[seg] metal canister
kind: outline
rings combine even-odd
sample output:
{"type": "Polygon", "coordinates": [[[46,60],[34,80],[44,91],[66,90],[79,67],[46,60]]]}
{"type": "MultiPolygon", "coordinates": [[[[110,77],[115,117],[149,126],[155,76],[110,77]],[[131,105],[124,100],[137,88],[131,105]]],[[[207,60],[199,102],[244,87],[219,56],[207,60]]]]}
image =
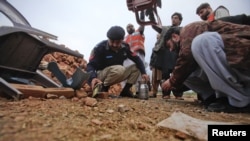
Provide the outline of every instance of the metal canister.
{"type": "Polygon", "coordinates": [[[139,99],[148,100],[149,95],[148,92],[149,94],[149,89],[147,83],[144,81],[140,81],[138,82],[139,84],[138,97],[139,99]]]}

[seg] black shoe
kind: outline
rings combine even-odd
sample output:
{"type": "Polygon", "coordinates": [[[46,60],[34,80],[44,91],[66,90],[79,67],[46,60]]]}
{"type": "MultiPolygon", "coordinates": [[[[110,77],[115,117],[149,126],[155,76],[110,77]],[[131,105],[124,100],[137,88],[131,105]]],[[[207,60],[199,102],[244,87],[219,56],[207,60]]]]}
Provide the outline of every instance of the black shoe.
{"type": "Polygon", "coordinates": [[[126,91],[122,90],[122,92],[120,94],[121,97],[125,97],[136,98],[138,96],[134,95],[131,91],[126,91]]]}
{"type": "Polygon", "coordinates": [[[70,84],[71,88],[76,89],[80,89],[82,86],[85,80],[86,83],[88,79],[89,79],[90,75],[89,73],[83,72],[81,68],[77,68],[73,75],[72,74],[72,79],[73,81],[71,85],[70,84]]]}
{"type": "Polygon", "coordinates": [[[101,92],[108,92],[110,87],[111,86],[105,86],[102,84],[101,92]]]}
{"type": "Polygon", "coordinates": [[[231,106],[228,102],[229,101],[222,100],[220,99],[219,101],[209,104],[207,108],[207,111],[212,112],[217,112],[232,113],[250,113],[250,105],[245,107],[240,108],[238,107],[231,106]]]}
{"type": "Polygon", "coordinates": [[[206,99],[203,99],[198,93],[197,98],[198,99],[200,104],[206,108],[207,108],[207,106],[211,104],[212,103],[213,103],[217,100],[215,94],[214,94],[210,96],[206,99]]]}

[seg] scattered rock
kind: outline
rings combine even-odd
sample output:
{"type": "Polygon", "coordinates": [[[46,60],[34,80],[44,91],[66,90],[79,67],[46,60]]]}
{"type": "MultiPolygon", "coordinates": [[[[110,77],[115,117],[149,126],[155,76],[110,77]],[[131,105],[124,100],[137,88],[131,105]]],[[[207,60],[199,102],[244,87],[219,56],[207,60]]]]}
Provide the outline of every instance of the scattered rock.
{"type": "Polygon", "coordinates": [[[122,104],[118,105],[118,112],[123,113],[129,111],[129,108],[126,106],[122,104]]]}
{"type": "Polygon", "coordinates": [[[91,122],[97,125],[99,125],[103,124],[103,122],[97,119],[92,119],[91,122]]]}
{"type": "Polygon", "coordinates": [[[46,95],[46,98],[49,99],[57,99],[58,97],[58,96],[54,94],[50,94],[50,93],[46,95]]]}
{"type": "Polygon", "coordinates": [[[87,106],[93,107],[97,105],[97,100],[95,98],[87,97],[83,99],[84,104],[87,106]]]}

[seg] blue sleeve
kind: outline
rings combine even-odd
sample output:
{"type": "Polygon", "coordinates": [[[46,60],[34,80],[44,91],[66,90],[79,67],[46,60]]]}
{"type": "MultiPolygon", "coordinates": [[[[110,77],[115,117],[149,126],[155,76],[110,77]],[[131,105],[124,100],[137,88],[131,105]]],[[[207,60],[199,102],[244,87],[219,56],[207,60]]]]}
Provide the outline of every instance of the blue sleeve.
{"type": "Polygon", "coordinates": [[[97,63],[99,59],[99,56],[101,56],[97,54],[101,53],[97,50],[97,47],[95,47],[91,52],[89,60],[89,64],[88,62],[86,71],[89,73],[90,73],[90,77],[89,78],[88,83],[91,84],[92,79],[97,77],[97,71],[96,73],[97,69],[98,63],[97,63]]]}

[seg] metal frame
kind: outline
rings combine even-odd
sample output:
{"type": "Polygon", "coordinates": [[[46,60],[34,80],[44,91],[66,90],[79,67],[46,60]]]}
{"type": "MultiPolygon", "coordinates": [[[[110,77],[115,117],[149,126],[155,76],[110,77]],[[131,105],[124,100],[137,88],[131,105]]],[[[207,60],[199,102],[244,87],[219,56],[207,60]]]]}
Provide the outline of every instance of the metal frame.
{"type": "Polygon", "coordinates": [[[19,91],[10,85],[9,83],[17,83],[31,85],[37,84],[46,87],[62,87],[42,73],[38,68],[41,61],[43,57],[47,54],[54,52],[59,52],[71,55],[76,57],[83,58],[83,55],[77,52],[61,46],[55,43],[50,41],[49,39],[57,39],[56,36],[32,27],[22,14],[9,3],[5,0],[0,0],[0,11],[11,20],[14,26],[0,26],[0,89],[9,96],[16,100],[20,100],[23,94],[19,91]]]}
{"type": "Polygon", "coordinates": [[[143,25],[156,25],[160,26],[162,25],[161,20],[157,12],[157,0],[127,0],[127,4],[128,10],[129,10],[135,13],[136,20],[138,24],[143,25]],[[144,21],[140,19],[139,14],[140,11],[146,10],[147,9],[152,9],[152,11],[154,15],[155,17],[156,15],[157,21],[144,21]]]}

